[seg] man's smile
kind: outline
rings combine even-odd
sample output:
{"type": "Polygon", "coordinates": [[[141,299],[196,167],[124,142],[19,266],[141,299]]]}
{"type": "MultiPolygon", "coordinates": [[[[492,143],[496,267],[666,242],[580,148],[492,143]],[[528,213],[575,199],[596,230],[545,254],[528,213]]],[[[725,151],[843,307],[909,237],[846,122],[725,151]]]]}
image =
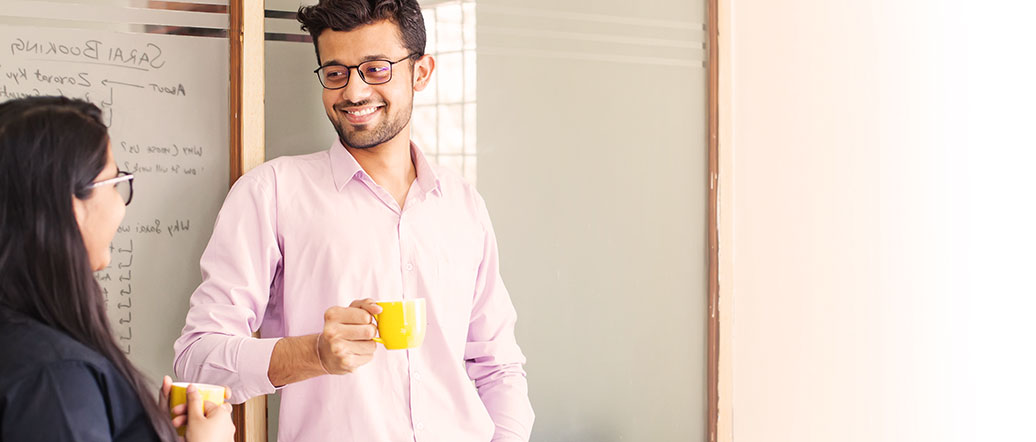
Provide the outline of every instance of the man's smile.
{"type": "Polygon", "coordinates": [[[375,105],[373,106],[357,106],[341,108],[337,109],[344,114],[347,121],[352,124],[363,124],[368,122],[374,118],[385,105],[375,105]]]}

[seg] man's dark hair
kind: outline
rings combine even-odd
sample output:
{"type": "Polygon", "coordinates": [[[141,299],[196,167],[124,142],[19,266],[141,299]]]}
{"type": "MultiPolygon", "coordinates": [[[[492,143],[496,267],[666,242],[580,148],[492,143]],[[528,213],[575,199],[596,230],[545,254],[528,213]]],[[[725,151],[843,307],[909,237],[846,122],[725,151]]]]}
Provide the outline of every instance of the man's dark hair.
{"type": "Polygon", "coordinates": [[[417,0],[320,0],[317,5],[300,7],[297,16],[301,29],[310,33],[316,50],[317,62],[321,62],[317,40],[319,35],[327,29],[347,32],[361,26],[385,20],[389,20],[397,25],[402,43],[413,57],[418,57],[424,55],[426,40],[426,32],[423,17],[417,0]]]}

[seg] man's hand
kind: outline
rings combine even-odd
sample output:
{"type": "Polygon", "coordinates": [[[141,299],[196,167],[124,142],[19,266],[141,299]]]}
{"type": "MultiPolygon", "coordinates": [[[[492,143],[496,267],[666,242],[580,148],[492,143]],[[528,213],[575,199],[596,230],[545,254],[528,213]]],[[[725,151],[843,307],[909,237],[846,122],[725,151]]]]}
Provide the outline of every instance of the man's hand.
{"type": "Polygon", "coordinates": [[[325,312],[323,329],[321,333],[304,336],[280,338],[273,348],[268,371],[268,378],[275,387],[281,386],[328,374],[343,374],[348,373],[371,361],[377,344],[371,340],[375,335],[376,328],[371,315],[381,313],[381,308],[370,299],[356,300],[348,307],[331,307],[325,312]]]}
{"type": "Polygon", "coordinates": [[[382,309],[369,298],[352,302],[348,308],[335,306],[328,309],[324,315],[324,328],[317,341],[317,355],[323,368],[330,374],[341,374],[350,373],[361,366],[370,362],[376,349],[376,343],[372,340],[377,332],[372,315],[380,313],[382,309]]]}

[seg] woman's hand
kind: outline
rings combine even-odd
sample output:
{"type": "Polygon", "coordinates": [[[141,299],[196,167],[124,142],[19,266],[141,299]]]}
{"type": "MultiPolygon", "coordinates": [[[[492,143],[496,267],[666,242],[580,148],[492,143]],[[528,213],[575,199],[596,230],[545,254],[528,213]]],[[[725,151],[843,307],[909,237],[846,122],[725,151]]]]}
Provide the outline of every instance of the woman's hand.
{"type": "MultiPolygon", "coordinates": [[[[172,420],[173,426],[178,428],[186,424],[186,442],[232,442],[235,430],[231,415],[231,405],[225,401],[223,405],[218,406],[211,402],[203,402],[201,395],[192,384],[187,390],[187,403],[179,405],[171,410],[174,416],[172,420]]],[[[163,380],[161,402],[168,408],[170,391],[172,381],[167,375],[163,380]]],[[[229,387],[225,387],[225,400],[230,398],[231,392],[229,387]]]]}
{"type": "Polygon", "coordinates": [[[232,442],[235,431],[231,415],[231,405],[226,402],[218,406],[211,402],[203,402],[202,396],[195,386],[191,385],[187,390],[187,429],[185,438],[187,442],[232,442]]]}

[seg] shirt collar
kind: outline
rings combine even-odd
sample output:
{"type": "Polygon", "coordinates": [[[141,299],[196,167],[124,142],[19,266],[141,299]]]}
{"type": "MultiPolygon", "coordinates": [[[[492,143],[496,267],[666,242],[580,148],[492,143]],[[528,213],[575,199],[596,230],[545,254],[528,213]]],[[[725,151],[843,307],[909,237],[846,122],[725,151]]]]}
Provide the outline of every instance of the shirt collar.
{"type": "Polygon", "coordinates": [[[442,190],[440,180],[421,150],[416,144],[411,141],[411,154],[417,175],[417,185],[423,196],[433,191],[436,191],[442,197],[442,190]]]}
{"type": "MultiPolygon", "coordinates": [[[[361,166],[344,146],[337,138],[330,148],[331,168],[337,191],[341,191],[348,182],[367,175],[361,166]]],[[[415,166],[417,187],[422,195],[435,190],[441,197],[442,191],[440,180],[420,149],[411,141],[411,156],[415,166]]]]}
{"type": "Polygon", "coordinates": [[[337,190],[341,191],[348,182],[359,175],[362,171],[362,167],[359,164],[343,145],[340,140],[336,139],[329,150],[331,161],[331,165],[332,173],[337,190]]]}

